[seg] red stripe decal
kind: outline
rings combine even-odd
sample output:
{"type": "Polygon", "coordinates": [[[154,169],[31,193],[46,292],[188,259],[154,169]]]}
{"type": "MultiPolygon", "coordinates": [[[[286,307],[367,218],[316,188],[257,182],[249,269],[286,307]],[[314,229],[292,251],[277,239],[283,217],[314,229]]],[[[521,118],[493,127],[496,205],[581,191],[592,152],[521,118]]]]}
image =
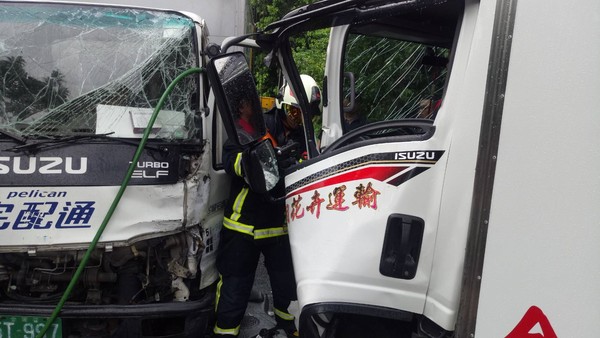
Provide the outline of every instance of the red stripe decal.
{"type": "Polygon", "coordinates": [[[343,173],[339,175],[327,178],[327,179],[311,184],[292,192],[286,196],[287,198],[309,191],[354,180],[363,179],[375,179],[383,182],[384,181],[409,167],[405,166],[372,166],[343,173]]]}

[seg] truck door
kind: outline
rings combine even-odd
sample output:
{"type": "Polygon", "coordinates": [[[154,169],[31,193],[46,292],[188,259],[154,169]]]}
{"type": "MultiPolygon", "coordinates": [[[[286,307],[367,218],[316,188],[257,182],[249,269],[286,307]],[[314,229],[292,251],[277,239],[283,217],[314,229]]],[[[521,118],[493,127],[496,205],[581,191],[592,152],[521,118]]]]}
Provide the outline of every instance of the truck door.
{"type": "Polygon", "coordinates": [[[332,28],[328,51],[326,92],[320,155],[304,163],[296,170],[286,176],[286,207],[300,304],[303,317],[319,313],[343,313],[368,314],[397,319],[410,319],[413,314],[423,314],[433,265],[434,249],[437,238],[440,203],[450,143],[448,132],[438,126],[438,121],[444,113],[444,94],[450,70],[459,10],[457,4],[446,4],[444,16],[437,16],[424,10],[418,15],[390,17],[366,23],[332,28]]]}

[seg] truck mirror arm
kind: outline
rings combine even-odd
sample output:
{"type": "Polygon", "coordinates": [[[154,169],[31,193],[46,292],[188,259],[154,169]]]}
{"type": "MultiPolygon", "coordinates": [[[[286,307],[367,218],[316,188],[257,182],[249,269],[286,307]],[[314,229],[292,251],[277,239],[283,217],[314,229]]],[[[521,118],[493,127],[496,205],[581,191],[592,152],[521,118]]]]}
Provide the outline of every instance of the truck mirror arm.
{"type": "Polygon", "coordinates": [[[261,33],[251,33],[249,34],[243,35],[236,37],[229,37],[225,39],[221,45],[220,51],[222,54],[226,53],[231,46],[238,45],[245,46],[243,47],[259,48],[259,45],[254,40],[248,39],[251,37],[261,33]]]}

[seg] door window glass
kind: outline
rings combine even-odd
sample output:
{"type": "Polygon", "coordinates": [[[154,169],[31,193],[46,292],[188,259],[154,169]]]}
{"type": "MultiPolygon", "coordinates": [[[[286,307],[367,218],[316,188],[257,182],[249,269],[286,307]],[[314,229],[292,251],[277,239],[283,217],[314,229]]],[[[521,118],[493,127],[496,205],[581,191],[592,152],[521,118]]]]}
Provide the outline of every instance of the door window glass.
{"type": "Polygon", "coordinates": [[[380,121],[419,118],[426,119],[434,119],[441,105],[447,73],[449,50],[442,47],[384,37],[350,33],[345,46],[343,98],[342,106],[344,114],[344,127],[345,133],[366,124],[380,121]]]}

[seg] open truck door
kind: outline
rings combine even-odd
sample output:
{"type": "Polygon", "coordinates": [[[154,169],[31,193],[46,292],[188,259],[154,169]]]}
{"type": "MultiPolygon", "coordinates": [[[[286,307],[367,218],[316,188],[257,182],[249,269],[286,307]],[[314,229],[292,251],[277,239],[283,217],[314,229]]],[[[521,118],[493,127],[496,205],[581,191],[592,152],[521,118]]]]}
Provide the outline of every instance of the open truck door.
{"type": "MultiPolygon", "coordinates": [[[[450,63],[462,8],[460,2],[445,2],[431,6],[375,3],[371,6],[359,6],[348,1],[346,9],[333,10],[334,2],[325,2],[309,7],[324,19],[317,26],[330,19],[333,26],[328,49],[323,118],[323,134],[319,144],[312,129],[310,108],[293,61],[286,28],[306,29],[303,22],[292,16],[266,28],[275,31],[256,40],[265,47],[276,40],[274,53],[303,111],[306,145],[310,158],[286,172],[286,209],[301,309],[300,330],[304,336],[319,336],[319,330],[334,330],[335,323],[359,315],[382,317],[400,321],[405,329],[411,332],[413,319],[423,314],[428,306],[441,318],[435,328],[451,330],[454,320],[461,275],[456,271],[452,278],[450,299],[427,299],[434,274],[450,275],[433,267],[438,233],[440,208],[451,139],[450,127],[437,126],[451,67],[450,63]],[[385,7],[397,14],[370,21],[385,7]]],[[[459,248],[456,259],[462,263],[463,253],[459,248]]],[[[227,98],[227,90],[215,90],[227,98]]],[[[228,99],[222,99],[223,111],[228,99]]],[[[234,126],[227,133],[235,135],[234,126]]],[[[220,81],[210,81],[213,86],[220,81]]]]}
{"type": "MultiPolygon", "coordinates": [[[[452,303],[457,300],[427,298],[436,274],[452,275],[433,264],[439,239],[440,210],[452,137],[448,119],[444,120],[443,100],[451,68],[450,63],[461,4],[446,3],[431,7],[397,6],[397,15],[366,21],[358,19],[331,29],[326,70],[326,98],[323,116],[323,130],[319,154],[286,175],[286,201],[299,300],[302,308],[301,333],[317,337],[318,327],[335,336],[344,336],[343,327],[350,328],[358,323],[358,331],[375,336],[387,336],[390,330],[407,334],[414,330],[412,322],[421,321],[426,308],[431,307],[450,331],[454,315],[452,303]],[[371,316],[393,320],[390,328],[361,321],[371,316]]],[[[454,274],[452,285],[457,289],[461,278],[454,274]]],[[[362,9],[366,17],[376,7],[362,9]]],[[[438,323],[435,330],[444,331],[438,323]]]]}

